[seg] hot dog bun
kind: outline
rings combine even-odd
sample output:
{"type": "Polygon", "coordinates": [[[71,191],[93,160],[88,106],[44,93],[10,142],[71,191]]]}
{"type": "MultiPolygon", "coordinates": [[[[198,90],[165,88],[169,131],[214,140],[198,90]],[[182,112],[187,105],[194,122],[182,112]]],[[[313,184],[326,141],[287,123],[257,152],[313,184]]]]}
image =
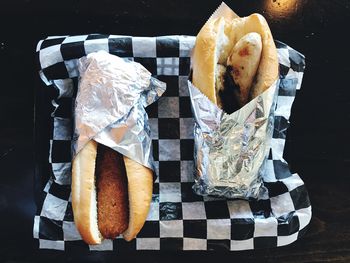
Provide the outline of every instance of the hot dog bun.
{"type": "Polygon", "coordinates": [[[97,213],[97,200],[95,184],[95,175],[94,177],[95,170],[97,151],[97,143],[91,139],[75,157],[72,163],[72,183],[71,187],[72,201],[72,206],[75,224],[81,236],[86,243],[91,244],[100,244],[103,238],[98,228],[97,213]]]}
{"type": "Polygon", "coordinates": [[[192,55],[192,81],[195,86],[214,103],[225,110],[227,101],[237,102],[237,107],[232,107],[237,109],[245,104],[259,95],[272,85],[278,76],[278,61],[277,52],[270,29],[264,17],[258,14],[253,14],[247,17],[230,19],[230,20],[221,17],[209,19],[199,32],[197,36],[194,49],[192,55]],[[222,66],[228,68],[235,85],[236,85],[228,95],[224,84],[218,82],[225,80],[227,76],[221,77],[217,74],[223,74],[222,66]],[[233,96],[231,98],[225,98],[225,96],[233,96]]]}
{"type": "Polygon", "coordinates": [[[128,184],[129,202],[129,225],[127,230],[123,234],[124,239],[128,241],[132,240],[142,228],[144,224],[147,217],[149,211],[152,198],[153,179],[153,175],[151,170],[125,156],[124,157],[124,161],[127,173],[128,184]]]}
{"type": "Polygon", "coordinates": [[[72,161],[72,205],[75,224],[83,240],[89,244],[100,244],[104,238],[114,238],[123,232],[124,239],[130,241],[136,236],[143,226],[148,214],[152,197],[153,175],[151,170],[124,156],[105,146],[101,146],[93,140],[90,140],[72,161]],[[96,185],[98,190],[97,194],[96,185]]]}

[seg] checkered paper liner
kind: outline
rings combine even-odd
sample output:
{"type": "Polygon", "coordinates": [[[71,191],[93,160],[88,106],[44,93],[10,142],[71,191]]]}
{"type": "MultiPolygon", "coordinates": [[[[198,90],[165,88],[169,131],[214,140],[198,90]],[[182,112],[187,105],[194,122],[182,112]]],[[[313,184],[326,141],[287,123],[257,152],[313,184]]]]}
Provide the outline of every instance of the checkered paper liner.
{"type": "Polygon", "coordinates": [[[281,42],[276,41],[280,65],[280,83],[275,115],[275,124],[272,143],[266,167],[268,171],[263,181],[269,192],[269,199],[256,201],[230,200],[195,195],[192,189],[194,181],[193,146],[193,119],[187,84],[190,67],[190,53],[196,37],[188,36],[137,37],[110,35],[90,34],[90,35],[48,37],[37,44],[37,53],[41,68],[40,75],[48,89],[56,89],[56,96],[52,102],[54,110],[49,121],[53,132],[49,142],[48,162],[50,178],[42,192],[42,203],[38,204],[38,210],[34,220],[33,234],[40,249],[51,249],[71,251],[75,249],[128,251],[139,250],[213,250],[217,249],[242,250],[281,246],[290,244],[302,236],[311,218],[311,206],[306,188],[298,174],[291,174],[287,162],[282,158],[290,112],[295,95],[300,88],[305,65],[304,56],[281,42]],[[101,245],[89,246],[83,242],[74,224],[70,194],[71,168],[72,109],[77,88],[78,78],[77,61],[81,57],[98,50],[104,50],[112,54],[141,63],[158,79],[167,83],[167,90],[161,99],[147,108],[152,135],[153,151],[158,177],[154,184],[153,198],[149,215],[141,231],[133,241],[127,242],[120,237],[113,240],[105,240],[101,245]]]}

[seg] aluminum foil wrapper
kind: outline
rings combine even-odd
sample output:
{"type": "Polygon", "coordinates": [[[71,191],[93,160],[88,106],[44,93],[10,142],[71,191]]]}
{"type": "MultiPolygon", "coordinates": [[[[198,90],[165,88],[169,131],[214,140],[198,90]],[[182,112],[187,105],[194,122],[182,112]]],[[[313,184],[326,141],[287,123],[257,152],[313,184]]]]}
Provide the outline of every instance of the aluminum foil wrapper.
{"type": "Polygon", "coordinates": [[[150,72],[140,64],[135,62],[126,60],[103,51],[98,51],[81,58],[78,65],[79,73],[79,79],[78,90],[75,103],[75,121],[74,134],[72,146],[72,158],[83,148],[88,141],[92,139],[113,149],[149,168],[154,171],[152,149],[152,143],[147,114],[144,108],[154,102],[165,92],[166,84],[152,77],[150,72]]]}
{"type": "Polygon", "coordinates": [[[267,90],[237,111],[231,114],[227,114],[213,103],[189,81],[188,82],[193,114],[195,119],[194,134],[195,145],[194,153],[196,177],[193,188],[196,193],[203,196],[211,195],[229,198],[252,199],[267,199],[267,191],[263,185],[262,176],[264,172],[264,165],[267,158],[273,131],[274,117],[274,109],[277,97],[277,89],[278,85],[277,81],[267,90]]]}

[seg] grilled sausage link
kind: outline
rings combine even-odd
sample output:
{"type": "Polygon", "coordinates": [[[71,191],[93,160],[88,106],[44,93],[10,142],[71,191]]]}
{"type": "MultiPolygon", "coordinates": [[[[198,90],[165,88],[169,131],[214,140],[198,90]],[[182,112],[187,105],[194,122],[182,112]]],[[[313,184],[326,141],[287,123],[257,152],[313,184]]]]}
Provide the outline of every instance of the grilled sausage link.
{"type": "Polygon", "coordinates": [[[128,227],[129,217],[128,190],[126,172],[123,157],[121,154],[103,145],[99,144],[97,150],[96,169],[97,191],[98,226],[103,238],[112,239],[125,231],[128,227]]]}

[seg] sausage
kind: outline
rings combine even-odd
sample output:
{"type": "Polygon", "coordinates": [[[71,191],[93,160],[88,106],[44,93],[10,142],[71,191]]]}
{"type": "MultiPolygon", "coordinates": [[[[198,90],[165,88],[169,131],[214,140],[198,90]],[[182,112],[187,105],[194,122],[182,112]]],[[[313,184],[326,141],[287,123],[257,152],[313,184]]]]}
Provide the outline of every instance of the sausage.
{"type": "Polygon", "coordinates": [[[122,233],[127,229],[129,220],[128,193],[128,189],[126,173],[123,157],[121,154],[103,145],[99,144],[97,150],[96,168],[97,194],[97,201],[98,223],[99,230],[104,238],[112,239],[122,233]]]}

